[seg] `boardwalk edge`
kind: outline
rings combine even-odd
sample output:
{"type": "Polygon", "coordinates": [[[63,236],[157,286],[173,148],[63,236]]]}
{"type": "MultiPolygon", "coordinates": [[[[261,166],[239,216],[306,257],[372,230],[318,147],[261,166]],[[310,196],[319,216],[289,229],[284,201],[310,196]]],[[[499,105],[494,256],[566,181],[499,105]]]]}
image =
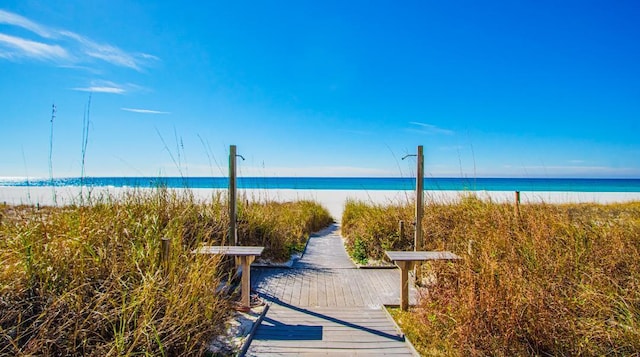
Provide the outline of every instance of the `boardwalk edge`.
{"type": "Polygon", "coordinates": [[[268,303],[266,303],[265,307],[260,315],[253,325],[250,332],[245,341],[242,348],[238,354],[239,357],[244,357],[246,354],[252,342],[257,329],[260,325],[268,311],[271,305],[268,303]]]}
{"type": "Polygon", "coordinates": [[[333,223],[319,231],[313,233],[308,236],[303,249],[300,253],[293,254],[287,262],[281,263],[271,263],[255,262],[250,265],[253,267],[260,268],[291,269],[296,262],[303,258],[307,250],[310,240],[315,237],[319,237],[326,231],[330,231],[337,224],[333,223]]]}
{"type": "Polygon", "coordinates": [[[392,304],[387,304],[389,305],[382,305],[382,309],[389,320],[392,322],[396,329],[402,336],[404,340],[405,344],[407,344],[412,353],[416,356],[420,356],[420,355],[415,348],[408,337],[396,322],[391,315],[388,310],[388,308],[398,308],[401,306],[392,304]]]}

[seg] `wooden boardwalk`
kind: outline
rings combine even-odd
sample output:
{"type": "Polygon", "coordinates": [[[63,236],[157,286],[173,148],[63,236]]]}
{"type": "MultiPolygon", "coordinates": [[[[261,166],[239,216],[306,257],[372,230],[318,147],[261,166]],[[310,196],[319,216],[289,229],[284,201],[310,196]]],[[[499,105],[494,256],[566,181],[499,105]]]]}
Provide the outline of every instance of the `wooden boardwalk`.
{"type": "Polygon", "coordinates": [[[346,254],[337,226],[333,226],[319,234],[311,237],[304,256],[290,269],[252,268],[252,285],[259,295],[270,302],[271,307],[256,332],[247,354],[251,356],[286,355],[400,355],[411,356],[416,354],[383,309],[384,304],[398,305],[399,301],[400,272],[396,269],[357,269],[346,254]]]}

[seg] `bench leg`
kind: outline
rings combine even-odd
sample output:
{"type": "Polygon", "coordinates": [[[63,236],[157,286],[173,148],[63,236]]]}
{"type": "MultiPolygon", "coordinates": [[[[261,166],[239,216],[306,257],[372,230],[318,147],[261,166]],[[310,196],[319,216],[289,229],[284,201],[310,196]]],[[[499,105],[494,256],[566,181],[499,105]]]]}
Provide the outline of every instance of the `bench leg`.
{"type": "Polygon", "coordinates": [[[241,305],[245,307],[250,307],[250,266],[253,261],[256,258],[252,256],[241,256],[240,260],[242,267],[241,290],[241,305]]]}
{"type": "Polygon", "coordinates": [[[400,306],[402,311],[407,311],[409,303],[409,296],[408,275],[408,271],[412,265],[406,261],[400,261],[395,263],[400,269],[401,274],[400,285],[400,306]]]}

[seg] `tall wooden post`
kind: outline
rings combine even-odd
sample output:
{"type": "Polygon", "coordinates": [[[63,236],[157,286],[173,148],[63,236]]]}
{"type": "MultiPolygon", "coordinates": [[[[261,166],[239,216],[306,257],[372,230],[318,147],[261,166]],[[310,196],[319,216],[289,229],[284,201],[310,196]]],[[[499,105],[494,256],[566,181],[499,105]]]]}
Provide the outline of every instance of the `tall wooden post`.
{"type": "Polygon", "coordinates": [[[162,238],[161,239],[161,245],[159,259],[160,265],[164,271],[165,274],[168,274],[169,267],[170,247],[170,242],[171,244],[170,238],[164,237],[162,238]]]}
{"type": "Polygon", "coordinates": [[[520,214],[520,201],[521,203],[520,195],[520,191],[515,191],[515,214],[518,218],[520,214]]]}
{"type": "Polygon", "coordinates": [[[230,145],[229,164],[229,245],[238,245],[237,236],[236,226],[237,220],[237,200],[236,195],[237,195],[236,172],[236,160],[237,156],[236,151],[236,145],[230,145]]]}
{"type": "Polygon", "coordinates": [[[424,210],[423,206],[424,202],[423,196],[424,174],[424,166],[423,145],[418,146],[417,161],[416,195],[415,217],[416,221],[415,233],[414,250],[418,251],[424,249],[424,243],[423,239],[422,224],[421,226],[424,210]]]}

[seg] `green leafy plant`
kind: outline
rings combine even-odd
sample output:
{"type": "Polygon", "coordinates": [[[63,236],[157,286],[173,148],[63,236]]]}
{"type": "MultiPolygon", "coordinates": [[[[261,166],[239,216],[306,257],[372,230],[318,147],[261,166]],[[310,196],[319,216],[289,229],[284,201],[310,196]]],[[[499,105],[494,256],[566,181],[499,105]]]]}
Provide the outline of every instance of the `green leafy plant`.
{"type": "Polygon", "coordinates": [[[366,264],[368,260],[368,257],[366,252],[366,248],[364,243],[361,239],[357,238],[354,241],[353,248],[353,252],[352,250],[351,255],[355,260],[355,261],[361,264],[366,264]]]}

